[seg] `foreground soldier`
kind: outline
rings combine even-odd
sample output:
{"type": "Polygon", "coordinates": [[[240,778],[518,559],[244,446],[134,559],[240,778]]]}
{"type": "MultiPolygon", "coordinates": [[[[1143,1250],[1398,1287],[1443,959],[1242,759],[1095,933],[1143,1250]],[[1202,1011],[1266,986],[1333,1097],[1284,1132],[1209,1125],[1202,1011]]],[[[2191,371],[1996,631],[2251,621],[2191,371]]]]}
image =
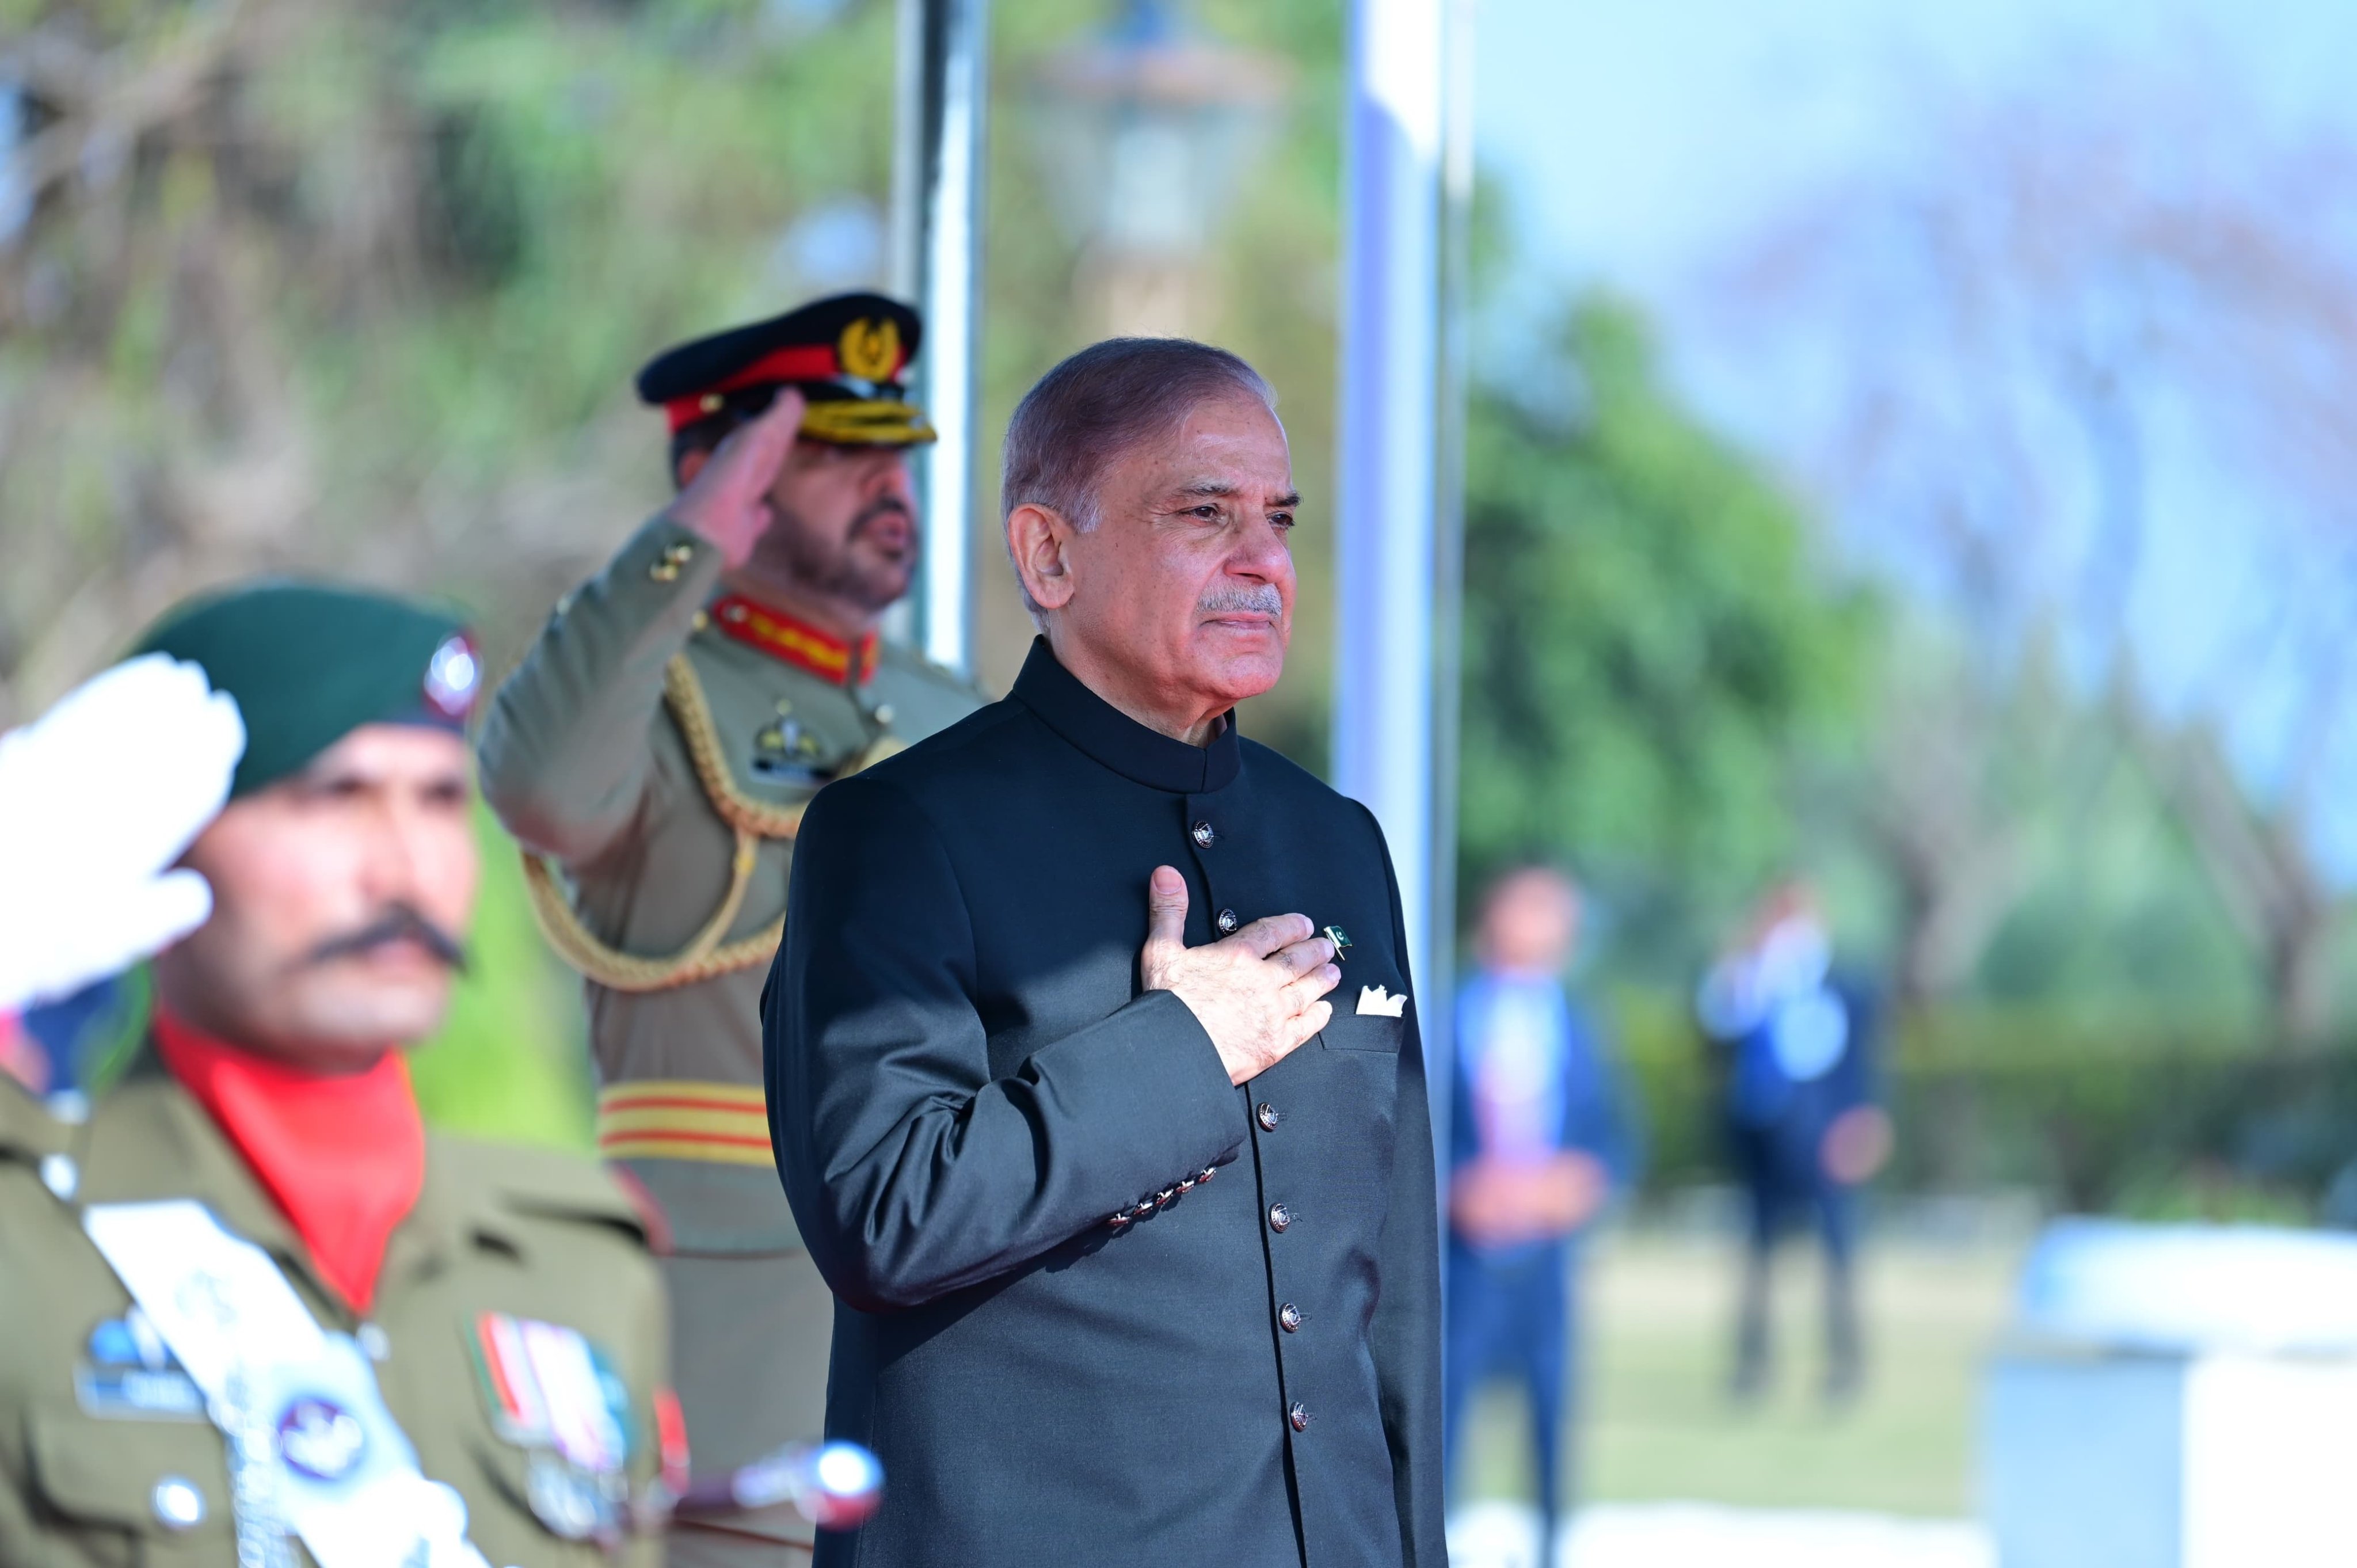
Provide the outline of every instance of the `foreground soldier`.
{"type": "MultiPolygon", "coordinates": [[[[881,297],[854,294],[673,349],[640,373],[640,395],[668,412],[679,498],[561,607],[495,702],[480,741],[484,791],[511,832],[561,867],[570,897],[541,862],[532,864],[542,921],[560,952],[586,975],[600,1095],[600,1151],[637,1177],[665,1219],[679,1387],[699,1483],[822,1430],[833,1302],[804,1250],[772,1165],[762,1088],[759,993],[779,940],[793,841],[803,807],[823,782],[957,720],[979,703],[967,687],[877,639],[878,618],[908,590],[919,547],[905,450],[933,436],[898,385],[920,337],[915,314],[881,297]]],[[[678,1524],[673,1563],[805,1561],[810,1525],[774,1508],[678,1524]]]]}
{"type": "Polygon", "coordinates": [[[665,1314],[639,1220],[611,1182],[587,1162],[451,1142],[424,1131],[400,1050],[440,1024],[477,882],[463,727],[477,680],[476,656],[445,618],[372,595],[267,583],[201,602],[167,619],[145,646],[195,664],[240,705],[248,738],[225,808],[193,841],[183,864],[210,885],[211,918],[154,961],[156,1021],[128,1076],[70,1125],[0,1084],[0,1562],[15,1567],[164,1563],[448,1568],[653,1561],[655,1527],[684,1461],[662,1393],[665,1314]]]}

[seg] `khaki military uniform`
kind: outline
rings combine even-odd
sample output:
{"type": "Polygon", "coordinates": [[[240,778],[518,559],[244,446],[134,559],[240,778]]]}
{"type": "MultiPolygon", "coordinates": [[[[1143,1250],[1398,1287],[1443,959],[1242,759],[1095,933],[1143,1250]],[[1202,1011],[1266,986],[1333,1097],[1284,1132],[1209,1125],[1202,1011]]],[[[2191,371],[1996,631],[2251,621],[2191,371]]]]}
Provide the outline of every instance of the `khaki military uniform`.
{"type": "MultiPolygon", "coordinates": [[[[696,1479],[705,1481],[822,1431],[834,1302],[805,1252],[773,1166],[764,1102],[759,996],[779,940],[800,811],[824,782],[973,712],[982,699],[952,675],[889,646],[832,680],[792,660],[824,663],[829,649],[793,647],[799,630],[771,627],[766,650],[719,605],[721,555],[694,534],[661,516],[640,530],[607,568],[560,606],[526,659],[498,693],[479,743],[484,795],[526,849],[555,863],[534,870],[553,940],[587,976],[592,1049],[600,1079],[600,1151],[637,1178],[667,1224],[676,1374],[696,1479]]],[[[777,1541],[809,1542],[809,1526],[775,1509],[674,1536],[672,1562],[770,1560],[777,1541]]]]}
{"type": "Polygon", "coordinates": [[[366,1321],[321,1283],[300,1240],[209,1114],[146,1055],[79,1125],[57,1121],[27,1096],[0,1082],[0,1563],[14,1568],[160,1568],[178,1564],[229,1568],[237,1561],[226,1440],[207,1420],[187,1375],[150,1340],[143,1357],[110,1356],[136,1321],[130,1294],[81,1226],[89,1206],[194,1197],[230,1232],[264,1250],[322,1329],[351,1336],[369,1355],[382,1398],[428,1478],[455,1488],[468,1506],[468,1535],[494,1568],[654,1563],[661,1508],[659,1403],[667,1344],[662,1289],[636,1213],[608,1178],[587,1163],[539,1152],[496,1148],[428,1136],[425,1185],[414,1208],[393,1234],[366,1321]],[[486,1316],[563,1326],[582,1336],[620,1387],[606,1391],[628,1443],[621,1468],[594,1476],[525,1441],[499,1418],[477,1348],[486,1316]]]}

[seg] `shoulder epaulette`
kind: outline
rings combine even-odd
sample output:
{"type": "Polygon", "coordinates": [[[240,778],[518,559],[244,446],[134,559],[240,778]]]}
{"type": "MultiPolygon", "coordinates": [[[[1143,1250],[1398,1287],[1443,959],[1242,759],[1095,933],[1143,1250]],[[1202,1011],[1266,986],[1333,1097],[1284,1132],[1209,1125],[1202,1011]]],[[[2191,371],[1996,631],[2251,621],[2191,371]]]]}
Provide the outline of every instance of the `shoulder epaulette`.
{"type": "Polygon", "coordinates": [[[484,1143],[437,1136],[433,1143],[433,1156],[454,1163],[467,1186],[497,1208],[517,1216],[614,1226],[643,1243],[649,1237],[649,1222],[615,1180],[593,1158],[557,1151],[484,1143]]]}

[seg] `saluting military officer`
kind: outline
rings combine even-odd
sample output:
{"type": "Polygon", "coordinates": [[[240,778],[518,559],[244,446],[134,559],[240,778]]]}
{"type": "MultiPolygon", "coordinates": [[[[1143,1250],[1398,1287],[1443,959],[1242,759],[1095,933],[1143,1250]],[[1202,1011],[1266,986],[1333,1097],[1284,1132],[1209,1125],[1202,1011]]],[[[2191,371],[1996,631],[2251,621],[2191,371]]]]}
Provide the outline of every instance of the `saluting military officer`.
{"type": "MultiPolygon", "coordinates": [[[[603,1154],[634,1175],[667,1223],[676,1371],[697,1478],[719,1475],[823,1429],[833,1301],[805,1251],[773,1167],[764,1103],[759,996],[781,931],[790,860],[803,807],[823,783],[960,719],[981,701],[964,683],[877,638],[878,618],[909,590],[920,541],[905,453],[934,435],[900,384],[920,338],[916,313],[876,295],[847,295],[669,350],[640,371],[639,393],[668,415],[677,498],[562,605],[494,702],[479,744],[486,798],[525,846],[544,929],[587,980],[603,1154]]],[[[776,1509],[678,1525],[673,1563],[771,1562],[813,1538],[799,1516],[776,1509]]]]}
{"type": "Polygon", "coordinates": [[[188,847],[183,870],[210,885],[210,918],[156,958],[153,1033],[124,1079],[70,1118],[0,1084],[0,1562],[19,1568],[123,1563],[447,1568],[654,1561],[669,1488],[684,1484],[676,1410],[661,1391],[667,1339],[661,1285],[636,1209],[591,1161],[447,1140],[423,1127],[402,1050],[438,1026],[462,952],[477,875],[464,725],[477,689],[478,660],[455,621],[374,594],[270,581],[200,600],[166,618],[145,647],[194,665],[242,712],[246,738],[221,809],[188,847]]]}

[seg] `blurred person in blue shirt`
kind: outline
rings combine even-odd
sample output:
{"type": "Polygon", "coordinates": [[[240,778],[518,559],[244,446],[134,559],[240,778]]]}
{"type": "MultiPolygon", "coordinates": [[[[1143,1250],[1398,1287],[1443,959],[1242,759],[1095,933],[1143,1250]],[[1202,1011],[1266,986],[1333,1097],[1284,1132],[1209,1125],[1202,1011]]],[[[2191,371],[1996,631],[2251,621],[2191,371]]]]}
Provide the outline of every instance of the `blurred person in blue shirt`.
{"type": "Polygon", "coordinates": [[[1892,1147],[1891,1123],[1878,1102],[1874,1010],[1862,986],[1835,972],[1830,936],[1818,896],[1806,883],[1792,880],[1770,892],[1737,942],[1707,973],[1696,1000],[1703,1030],[1726,1052],[1725,1122],[1731,1156],[1748,1199],[1744,1280],[1739,1306],[1734,1392],[1746,1400],[1763,1391],[1770,1369],[1769,1297],[1773,1250],[1781,1231],[1803,1214],[1813,1217],[1825,1253],[1826,1396],[1837,1404],[1856,1396],[1862,1380],[1862,1349],[1855,1274],[1857,1227],[1856,1189],[1883,1165],[1892,1147]]]}
{"type": "Polygon", "coordinates": [[[1490,1378],[1511,1377],[1523,1387],[1531,1419],[1544,1541],[1553,1542],[1561,1500],[1561,1443],[1574,1355],[1576,1276],[1581,1235],[1613,1195],[1634,1179],[1638,1144],[1604,1041],[1566,987],[1565,975],[1577,946],[1582,908],[1571,879],[1545,866],[1526,866],[1499,879],[1484,901],[1477,941],[1478,968],[1457,996],[1447,1285],[1446,1441],[1452,1471],[1470,1394],[1490,1378]]]}

